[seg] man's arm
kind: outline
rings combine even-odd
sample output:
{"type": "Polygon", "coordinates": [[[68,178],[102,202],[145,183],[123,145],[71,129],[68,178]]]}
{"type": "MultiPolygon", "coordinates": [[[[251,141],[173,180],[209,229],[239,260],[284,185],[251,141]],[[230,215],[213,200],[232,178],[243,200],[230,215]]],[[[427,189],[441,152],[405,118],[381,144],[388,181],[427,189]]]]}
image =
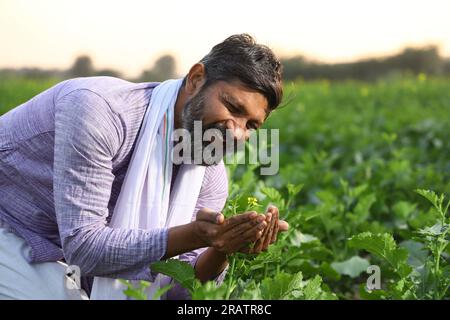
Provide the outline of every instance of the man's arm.
{"type": "Polygon", "coordinates": [[[197,278],[202,282],[210,281],[215,278],[219,275],[226,269],[228,265],[228,261],[227,256],[225,253],[219,251],[212,247],[209,247],[200,255],[197,261],[195,270],[197,278]]]}

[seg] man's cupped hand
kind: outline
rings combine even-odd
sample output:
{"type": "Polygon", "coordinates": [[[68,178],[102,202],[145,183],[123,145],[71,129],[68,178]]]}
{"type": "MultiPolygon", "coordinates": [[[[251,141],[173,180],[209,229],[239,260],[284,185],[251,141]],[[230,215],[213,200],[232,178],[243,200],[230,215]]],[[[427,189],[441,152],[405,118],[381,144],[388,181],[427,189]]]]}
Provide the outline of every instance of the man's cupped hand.
{"type": "Polygon", "coordinates": [[[287,222],[279,219],[279,213],[278,208],[274,206],[270,206],[265,214],[259,214],[254,211],[245,212],[225,219],[224,214],[219,213],[207,208],[200,209],[197,214],[195,223],[197,234],[207,246],[215,248],[219,252],[230,254],[237,252],[250,253],[259,253],[268,249],[269,245],[276,242],[278,232],[287,231],[289,227],[287,222]]]}

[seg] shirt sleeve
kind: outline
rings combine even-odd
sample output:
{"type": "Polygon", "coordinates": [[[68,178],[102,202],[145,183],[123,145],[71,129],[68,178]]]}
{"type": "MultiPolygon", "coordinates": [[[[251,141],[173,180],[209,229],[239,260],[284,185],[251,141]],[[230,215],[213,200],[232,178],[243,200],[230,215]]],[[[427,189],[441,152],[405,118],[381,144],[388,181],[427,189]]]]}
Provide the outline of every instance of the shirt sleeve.
{"type": "MultiPolygon", "coordinates": [[[[225,205],[228,195],[228,181],[226,169],[223,162],[221,162],[214,166],[207,167],[204,180],[192,219],[194,222],[197,212],[202,208],[208,208],[218,212],[222,211],[225,205]]],[[[168,291],[166,298],[180,300],[190,298],[189,292],[180,285],[172,280],[172,283],[175,287],[168,291]]],[[[200,256],[207,248],[202,248],[179,255],[179,260],[184,261],[190,264],[195,268],[197,261],[200,256]]],[[[221,273],[211,280],[215,281],[219,285],[222,283],[226,275],[228,267],[226,267],[221,273]]]]}
{"type": "Polygon", "coordinates": [[[160,260],[167,250],[168,228],[149,230],[128,230],[107,227],[108,206],[114,175],[112,171],[112,159],[119,150],[124,134],[120,119],[111,109],[106,100],[94,92],[87,89],[77,89],[59,98],[55,105],[54,189],[55,208],[62,248],[66,261],[70,264],[79,266],[83,276],[103,276],[133,280],[140,279],[152,281],[153,277],[148,267],[150,263],[160,260]]]}

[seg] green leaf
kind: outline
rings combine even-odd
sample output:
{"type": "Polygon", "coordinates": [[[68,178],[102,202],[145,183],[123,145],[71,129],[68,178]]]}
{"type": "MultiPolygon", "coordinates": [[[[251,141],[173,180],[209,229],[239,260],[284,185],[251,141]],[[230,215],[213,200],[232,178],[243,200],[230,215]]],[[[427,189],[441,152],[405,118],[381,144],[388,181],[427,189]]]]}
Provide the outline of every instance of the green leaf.
{"type": "Polygon", "coordinates": [[[180,285],[189,290],[191,294],[193,293],[195,288],[198,286],[198,282],[195,276],[195,271],[193,267],[189,264],[183,261],[175,259],[169,259],[169,260],[152,263],[150,267],[153,272],[161,273],[170,277],[180,284],[180,285]]]}
{"type": "Polygon", "coordinates": [[[327,287],[325,291],[323,287],[323,282],[322,278],[317,274],[314,278],[303,282],[303,286],[302,290],[293,291],[292,295],[294,298],[304,300],[335,300],[337,299],[336,295],[330,292],[327,287]]]}
{"type": "Polygon", "coordinates": [[[261,300],[263,299],[261,293],[260,284],[255,282],[255,280],[248,280],[244,282],[242,279],[238,279],[238,283],[239,283],[238,287],[241,288],[241,293],[240,291],[239,299],[246,300],[261,300]]]}
{"type": "Polygon", "coordinates": [[[425,265],[428,254],[424,244],[412,240],[408,240],[401,243],[400,242],[400,246],[405,248],[407,249],[409,253],[408,262],[411,266],[416,267],[416,268],[425,265]]]}
{"type": "Polygon", "coordinates": [[[302,278],[302,273],[300,272],[294,275],[287,274],[287,273],[282,272],[278,274],[273,279],[267,278],[262,281],[261,288],[261,294],[263,299],[271,300],[275,300],[288,299],[290,293],[294,290],[301,290],[302,278]]]}
{"type": "Polygon", "coordinates": [[[367,291],[366,284],[364,283],[359,286],[359,294],[362,299],[371,300],[383,300],[388,298],[388,294],[383,290],[382,289],[378,290],[367,291]]]}
{"type": "Polygon", "coordinates": [[[192,294],[192,300],[222,300],[226,298],[227,292],[227,288],[229,288],[225,285],[218,286],[214,281],[209,281],[204,284],[196,288],[196,289],[192,294]]]}
{"type": "Polygon", "coordinates": [[[288,286],[288,291],[289,293],[300,288],[301,288],[302,284],[303,284],[302,279],[303,281],[303,276],[301,272],[297,272],[299,273],[294,274],[288,286]]]}
{"type": "Polygon", "coordinates": [[[150,283],[146,281],[140,281],[136,284],[134,284],[130,281],[129,280],[119,279],[119,282],[126,286],[127,288],[122,292],[127,296],[133,298],[137,300],[147,300],[147,295],[145,291],[146,288],[150,286],[150,283]]]}
{"type": "Polygon", "coordinates": [[[359,276],[362,272],[365,272],[370,264],[367,260],[362,258],[358,256],[354,256],[349,259],[342,262],[335,262],[331,264],[332,268],[338,272],[339,274],[346,275],[350,276],[351,278],[355,278],[359,276]]]}
{"type": "Polygon", "coordinates": [[[147,300],[147,297],[145,293],[132,289],[126,289],[122,292],[127,296],[133,298],[137,300],[147,300]]]}
{"type": "Polygon", "coordinates": [[[304,281],[301,271],[293,275],[282,272],[271,279],[267,278],[262,281],[261,288],[261,295],[263,299],[299,299],[306,300],[329,299],[336,299],[336,296],[326,291],[322,287],[322,279],[318,274],[312,279],[304,281]]]}
{"type": "Polygon", "coordinates": [[[338,201],[337,197],[336,196],[333,191],[327,190],[321,190],[316,193],[317,196],[320,200],[322,204],[331,205],[335,205],[338,201]]]}
{"type": "Polygon", "coordinates": [[[311,280],[309,280],[303,290],[303,298],[306,300],[316,300],[321,299],[323,292],[321,287],[322,283],[322,278],[318,275],[317,275],[311,280]]]}
{"type": "Polygon", "coordinates": [[[368,187],[367,183],[362,185],[358,186],[354,188],[350,189],[349,194],[352,197],[356,198],[360,196],[368,187]]]}
{"type": "Polygon", "coordinates": [[[430,201],[436,209],[441,217],[442,221],[442,223],[444,223],[447,212],[450,206],[450,201],[448,201],[446,205],[444,204],[445,198],[444,193],[439,196],[433,191],[429,190],[417,189],[415,191],[430,201]]]}
{"type": "Polygon", "coordinates": [[[434,191],[421,189],[416,189],[415,191],[422,196],[428,200],[439,210],[438,207],[439,198],[437,195],[434,191]]]}
{"type": "Polygon", "coordinates": [[[354,214],[356,215],[356,222],[361,223],[367,219],[369,217],[370,213],[370,209],[373,204],[376,200],[375,194],[371,194],[364,196],[359,199],[357,204],[354,210],[354,214]]]}
{"type": "Polygon", "coordinates": [[[437,237],[443,235],[447,230],[449,226],[448,225],[444,225],[444,226],[439,222],[437,223],[431,227],[426,227],[422,229],[418,230],[418,233],[424,236],[437,237]]]}
{"type": "Polygon", "coordinates": [[[406,201],[399,201],[398,200],[392,208],[392,209],[395,215],[403,220],[406,220],[413,213],[416,208],[417,205],[406,201]]]}
{"type": "Polygon", "coordinates": [[[365,232],[349,238],[349,246],[358,249],[363,249],[388,262],[397,274],[398,273],[401,277],[406,277],[412,270],[410,266],[406,263],[408,256],[408,251],[404,248],[398,248],[392,235],[386,233],[382,234],[373,234],[369,232],[365,232]]]}
{"type": "Polygon", "coordinates": [[[302,232],[298,230],[294,230],[292,233],[290,240],[290,242],[292,245],[300,247],[303,243],[306,243],[319,240],[318,239],[318,238],[312,235],[302,233],[302,232]]]}
{"type": "Polygon", "coordinates": [[[290,197],[295,197],[302,189],[304,185],[302,184],[295,185],[290,183],[288,183],[287,186],[288,193],[290,197]]]}
{"type": "Polygon", "coordinates": [[[275,188],[269,187],[262,187],[261,190],[262,193],[268,197],[271,201],[278,202],[282,197],[280,193],[275,188]]]}

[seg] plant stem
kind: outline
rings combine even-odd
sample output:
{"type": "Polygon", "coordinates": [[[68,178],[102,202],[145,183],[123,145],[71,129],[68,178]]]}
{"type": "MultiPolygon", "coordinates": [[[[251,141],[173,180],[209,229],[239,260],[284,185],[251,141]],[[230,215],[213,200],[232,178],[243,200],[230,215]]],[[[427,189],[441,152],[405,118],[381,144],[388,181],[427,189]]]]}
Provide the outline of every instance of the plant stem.
{"type": "Polygon", "coordinates": [[[225,299],[225,300],[229,300],[231,295],[232,290],[233,278],[235,266],[236,259],[234,258],[236,257],[232,257],[231,269],[229,275],[227,286],[227,293],[225,299]]]}

